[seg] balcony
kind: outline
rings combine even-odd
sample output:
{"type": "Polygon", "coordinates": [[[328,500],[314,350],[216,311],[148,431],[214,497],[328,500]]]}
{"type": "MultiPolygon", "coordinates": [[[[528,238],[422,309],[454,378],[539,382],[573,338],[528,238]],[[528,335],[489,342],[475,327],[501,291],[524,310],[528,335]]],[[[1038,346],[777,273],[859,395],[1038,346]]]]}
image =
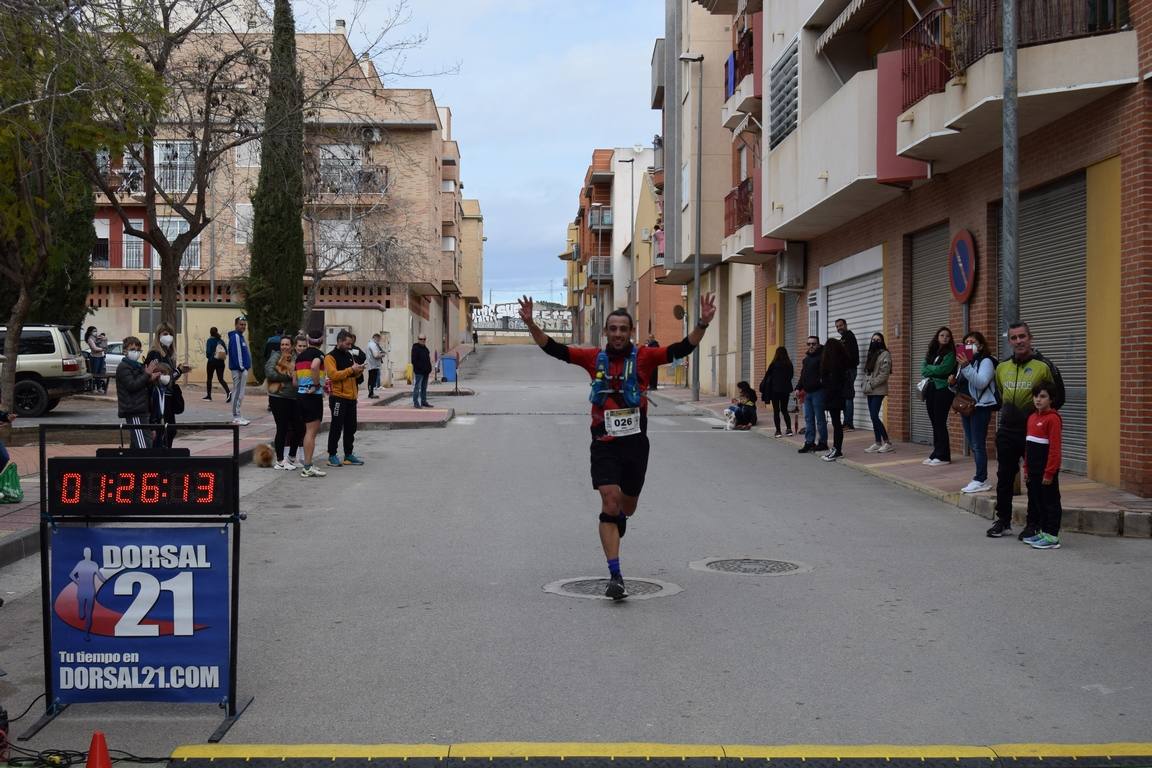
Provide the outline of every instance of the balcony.
{"type": "Polygon", "coordinates": [[[353,165],[322,165],[317,170],[316,188],[312,191],[317,195],[326,198],[337,196],[342,197],[368,196],[368,203],[379,202],[374,198],[387,192],[389,179],[388,170],[386,166],[353,165]]]}
{"type": "Polygon", "coordinates": [[[725,227],[724,234],[725,238],[732,236],[740,228],[751,225],[753,221],[753,210],[752,179],[748,178],[743,181],[725,197],[725,227]]]}
{"type": "Polygon", "coordinates": [[[898,196],[899,190],[876,183],[877,162],[877,70],[866,70],[856,74],[769,153],[765,167],[765,196],[763,229],[768,237],[789,240],[808,240],[829,231],[898,196]],[[846,134],[844,126],[853,126],[854,130],[846,134]]]}
{"type": "MultiPolygon", "coordinates": [[[[897,126],[897,151],[903,156],[932,162],[934,173],[949,171],[1001,147],[1002,133],[1003,64],[1000,35],[999,4],[993,0],[958,0],[953,8],[937,12],[940,17],[935,30],[912,29],[904,38],[905,111],[897,126]],[[919,44],[921,53],[907,53],[919,44]]],[[[1097,0],[1096,4],[1070,0],[1019,0],[1021,46],[1018,57],[1019,131],[1023,136],[1078,110],[1120,88],[1141,82],[1136,31],[1119,31],[1124,21],[1119,0],[1097,0]]]]}
{"type": "Polygon", "coordinates": [[[440,204],[441,212],[441,219],[443,224],[450,224],[454,225],[459,223],[459,218],[457,194],[453,192],[442,191],[440,204]]]}
{"type": "Polygon", "coordinates": [[[651,96],[650,101],[652,109],[662,109],[664,105],[665,79],[665,38],[658,38],[655,43],[651,60],[651,96]]]}
{"type": "Polygon", "coordinates": [[[195,163],[164,163],[157,165],[154,169],[157,187],[172,195],[180,195],[189,191],[195,192],[194,186],[195,182],[195,163]]]}
{"type": "Polygon", "coordinates": [[[738,11],[738,0],[694,0],[711,14],[728,16],[733,15],[738,11]]]}
{"type": "Polygon", "coordinates": [[[613,229],[613,216],[611,208],[591,208],[588,219],[589,227],[592,231],[609,231],[613,229]]]}
{"type": "Polygon", "coordinates": [[[122,265],[124,269],[145,269],[144,246],[144,242],[137,238],[126,236],[123,243],[123,261],[122,265]]]}
{"type": "Polygon", "coordinates": [[[761,85],[756,75],[758,58],[756,44],[757,17],[752,27],[741,36],[737,48],[729,57],[725,63],[724,74],[725,101],[722,111],[722,121],[724,126],[731,130],[736,128],[748,114],[758,114],[761,107],[761,85]]]}
{"type": "Polygon", "coordinates": [[[589,260],[585,267],[585,273],[589,282],[608,283],[612,282],[613,277],[612,275],[611,258],[607,257],[597,257],[589,260]]]}

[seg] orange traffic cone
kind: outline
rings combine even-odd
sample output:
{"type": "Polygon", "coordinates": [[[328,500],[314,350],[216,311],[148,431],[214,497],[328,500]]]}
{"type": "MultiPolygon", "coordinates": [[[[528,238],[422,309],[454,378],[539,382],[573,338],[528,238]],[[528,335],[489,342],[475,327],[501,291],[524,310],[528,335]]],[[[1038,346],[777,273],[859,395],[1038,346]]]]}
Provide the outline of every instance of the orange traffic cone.
{"type": "Polygon", "coordinates": [[[94,731],[89,750],[86,768],[111,768],[111,762],[109,753],[104,734],[100,731],[94,731]]]}

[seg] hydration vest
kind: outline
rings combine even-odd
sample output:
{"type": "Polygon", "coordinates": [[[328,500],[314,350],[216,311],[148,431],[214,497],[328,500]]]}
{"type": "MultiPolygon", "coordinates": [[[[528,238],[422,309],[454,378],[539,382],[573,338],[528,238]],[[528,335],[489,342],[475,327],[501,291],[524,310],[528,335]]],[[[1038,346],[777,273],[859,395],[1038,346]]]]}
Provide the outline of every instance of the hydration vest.
{"type": "Polygon", "coordinates": [[[609,357],[603,349],[599,351],[596,360],[596,370],[591,386],[589,400],[593,405],[603,406],[608,394],[622,394],[626,407],[636,407],[640,405],[643,396],[639,386],[636,372],[638,348],[633,344],[632,352],[624,362],[623,377],[609,378],[609,357]]]}

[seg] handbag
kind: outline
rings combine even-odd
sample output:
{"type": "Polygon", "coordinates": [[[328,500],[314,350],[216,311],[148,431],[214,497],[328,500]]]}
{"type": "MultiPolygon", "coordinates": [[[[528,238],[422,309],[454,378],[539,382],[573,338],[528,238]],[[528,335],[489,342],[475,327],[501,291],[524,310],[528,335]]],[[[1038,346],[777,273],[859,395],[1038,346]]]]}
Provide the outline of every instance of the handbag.
{"type": "Polygon", "coordinates": [[[922,397],[926,396],[927,390],[930,385],[931,380],[930,377],[924,377],[918,382],[916,386],[917,390],[921,393],[922,397]]]}
{"type": "Polygon", "coordinates": [[[951,405],[951,409],[963,417],[969,417],[973,414],[976,407],[976,400],[969,395],[964,393],[957,393],[955,396],[951,405]]]}
{"type": "Polygon", "coordinates": [[[181,388],[178,384],[172,383],[170,386],[170,391],[168,395],[170,402],[169,407],[173,415],[179,415],[183,413],[185,409],[185,403],[181,388]]]}
{"type": "Polygon", "coordinates": [[[223,342],[219,342],[215,349],[214,355],[216,360],[223,360],[227,358],[227,349],[223,342]]]}

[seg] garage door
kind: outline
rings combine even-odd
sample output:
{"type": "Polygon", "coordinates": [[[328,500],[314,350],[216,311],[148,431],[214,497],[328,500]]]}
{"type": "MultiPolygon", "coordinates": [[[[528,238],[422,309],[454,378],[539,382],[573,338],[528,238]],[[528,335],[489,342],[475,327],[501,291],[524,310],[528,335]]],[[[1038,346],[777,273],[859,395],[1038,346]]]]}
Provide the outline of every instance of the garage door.
{"type": "MultiPolygon", "coordinates": [[[[1021,196],[1019,210],[1018,270],[1020,319],[1028,323],[1034,338],[1035,347],[1058,365],[1065,383],[1067,401],[1061,411],[1063,423],[1063,467],[1083,474],[1087,471],[1086,244],[1086,182],[1083,173],[1072,178],[1021,196]]],[[[1003,318],[1002,328],[1014,318],[1003,318]]]]}
{"type": "Polygon", "coordinates": [[[839,338],[834,324],[836,319],[843,318],[856,337],[861,365],[858,369],[855,390],[854,420],[858,428],[865,428],[869,423],[866,397],[862,391],[860,381],[871,334],[883,328],[883,274],[882,269],[827,286],[826,304],[827,308],[827,327],[824,334],[829,338],[839,338]]]}
{"type": "Polygon", "coordinates": [[[947,272],[948,252],[950,245],[949,228],[947,224],[911,236],[912,292],[912,313],[909,343],[909,367],[910,437],[913,443],[932,444],[932,429],[922,397],[916,387],[927,348],[938,329],[949,324],[949,311],[952,300],[947,272]]]}

